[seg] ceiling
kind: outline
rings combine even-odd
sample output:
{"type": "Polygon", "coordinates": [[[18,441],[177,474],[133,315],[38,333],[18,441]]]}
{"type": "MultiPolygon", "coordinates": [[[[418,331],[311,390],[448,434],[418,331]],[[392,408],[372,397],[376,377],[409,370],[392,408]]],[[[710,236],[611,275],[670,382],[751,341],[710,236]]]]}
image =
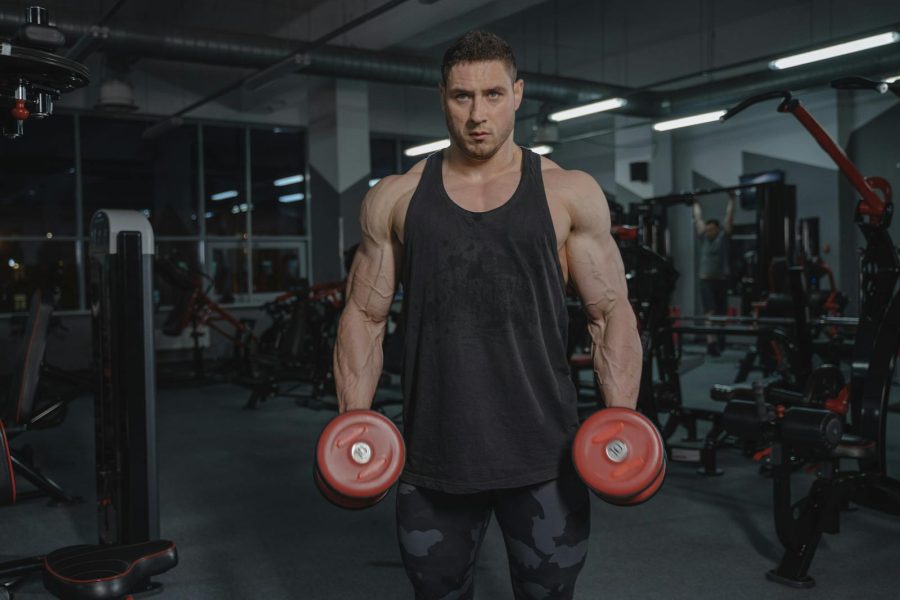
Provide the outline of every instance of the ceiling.
{"type": "MultiPolygon", "coordinates": [[[[727,99],[729,89],[743,94],[779,83],[766,67],[769,57],[891,27],[900,23],[900,3],[893,0],[786,0],[669,2],[654,0],[409,0],[329,42],[338,46],[437,60],[450,40],[471,28],[482,27],[497,32],[512,44],[522,71],[657,92],[681,90],[679,110],[727,99]],[[703,85],[721,96],[704,98],[703,85]],[[740,77],[750,77],[747,85],[737,86],[740,77]]],[[[384,4],[385,0],[127,0],[106,25],[111,29],[144,32],[149,39],[175,37],[221,46],[242,42],[248,49],[274,43],[276,57],[319,37],[384,4]]],[[[206,76],[175,56],[133,56],[129,61],[134,71],[181,89],[192,99],[215,91],[230,79],[243,77],[253,70],[222,62],[206,76]]],[[[117,2],[113,0],[45,0],[53,20],[85,26],[98,22],[117,2]]],[[[287,76],[291,84],[276,86],[258,97],[259,102],[291,103],[290,95],[303,94],[308,77],[287,76]]],[[[900,67],[900,44],[874,55],[878,61],[848,63],[856,70],[900,67]]],[[[0,36],[15,28],[11,20],[34,0],[0,1],[0,36]]],[[[792,86],[826,85],[830,72],[823,71],[818,78],[788,80],[792,86]]],[[[647,105],[656,108],[665,104],[666,96],[652,96],[647,105]]],[[[240,94],[242,105],[258,101],[256,95],[240,94]]],[[[96,55],[90,61],[96,72],[104,67],[96,55]]]]}

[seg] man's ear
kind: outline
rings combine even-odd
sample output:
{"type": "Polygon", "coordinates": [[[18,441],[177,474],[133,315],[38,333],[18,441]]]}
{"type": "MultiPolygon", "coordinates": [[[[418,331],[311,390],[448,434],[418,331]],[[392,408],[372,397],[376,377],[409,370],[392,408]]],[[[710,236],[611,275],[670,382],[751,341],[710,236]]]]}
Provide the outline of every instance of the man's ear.
{"type": "Polygon", "coordinates": [[[523,98],[524,88],[524,81],[520,78],[514,82],[513,87],[514,96],[515,104],[515,110],[518,110],[523,98]]]}
{"type": "Polygon", "coordinates": [[[441,108],[442,112],[446,113],[444,98],[445,94],[445,88],[443,83],[439,83],[438,88],[441,108]]]}

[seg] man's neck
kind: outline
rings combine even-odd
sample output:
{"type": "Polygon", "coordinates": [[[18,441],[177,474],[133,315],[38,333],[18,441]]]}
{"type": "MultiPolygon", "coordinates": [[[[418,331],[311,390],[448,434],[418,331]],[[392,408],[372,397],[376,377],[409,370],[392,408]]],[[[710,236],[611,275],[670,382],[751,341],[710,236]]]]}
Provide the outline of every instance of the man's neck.
{"type": "Polygon", "coordinates": [[[506,171],[513,167],[517,168],[521,161],[521,149],[513,142],[511,134],[510,137],[495,154],[486,159],[476,159],[464,154],[454,143],[445,151],[444,161],[450,169],[458,173],[463,173],[468,177],[475,179],[489,179],[496,175],[506,171]]]}

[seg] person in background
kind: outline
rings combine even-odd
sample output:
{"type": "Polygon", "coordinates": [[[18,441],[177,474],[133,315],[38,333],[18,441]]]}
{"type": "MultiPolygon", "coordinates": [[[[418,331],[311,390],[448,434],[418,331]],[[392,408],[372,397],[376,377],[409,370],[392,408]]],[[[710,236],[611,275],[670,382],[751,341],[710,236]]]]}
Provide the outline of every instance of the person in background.
{"type": "MultiPolygon", "coordinates": [[[[735,203],[735,194],[730,192],[723,224],[716,219],[704,220],[700,204],[696,200],[693,204],[693,213],[694,223],[700,246],[698,273],[703,313],[707,316],[725,314],[727,307],[727,290],[729,270],[728,253],[733,226],[735,203]]],[[[712,356],[719,356],[724,345],[724,339],[710,333],[707,337],[707,353],[712,356]]]]}

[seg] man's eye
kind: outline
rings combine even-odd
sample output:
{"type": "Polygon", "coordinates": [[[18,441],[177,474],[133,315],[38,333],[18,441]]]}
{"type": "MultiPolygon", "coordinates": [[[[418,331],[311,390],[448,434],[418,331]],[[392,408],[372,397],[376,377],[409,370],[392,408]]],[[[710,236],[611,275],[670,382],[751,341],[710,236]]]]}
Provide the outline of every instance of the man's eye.
{"type": "Polygon", "coordinates": [[[462,101],[468,98],[468,95],[466,94],[459,94],[455,97],[458,101],[462,101]]]}
{"type": "Polygon", "coordinates": [[[498,98],[501,94],[499,92],[495,91],[491,91],[490,93],[489,91],[489,97],[492,99],[498,98]]]}

